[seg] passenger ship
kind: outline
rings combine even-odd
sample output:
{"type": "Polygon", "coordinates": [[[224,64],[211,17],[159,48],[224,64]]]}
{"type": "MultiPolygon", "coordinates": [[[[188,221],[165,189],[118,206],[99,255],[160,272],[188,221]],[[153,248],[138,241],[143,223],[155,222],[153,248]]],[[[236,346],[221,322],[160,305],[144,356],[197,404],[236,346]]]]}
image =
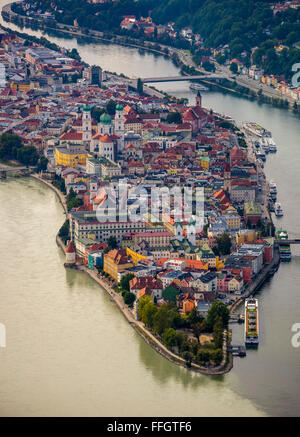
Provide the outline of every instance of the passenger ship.
{"type": "Polygon", "coordinates": [[[245,344],[249,346],[257,346],[259,342],[259,333],[258,310],[258,300],[254,298],[250,298],[245,300],[245,344]]]}

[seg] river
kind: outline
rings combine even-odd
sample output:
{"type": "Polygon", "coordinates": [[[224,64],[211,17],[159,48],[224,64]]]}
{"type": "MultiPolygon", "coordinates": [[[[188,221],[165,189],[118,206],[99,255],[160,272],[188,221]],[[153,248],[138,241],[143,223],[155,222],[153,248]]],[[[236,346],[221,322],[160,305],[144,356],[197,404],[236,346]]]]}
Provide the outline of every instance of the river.
{"type": "MultiPolygon", "coordinates": [[[[292,325],[300,320],[300,264],[299,249],[293,249],[293,261],[288,264],[282,264],[276,276],[263,287],[259,294],[260,318],[260,344],[258,350],[249,351],[245,359],[235,358],[233,370],[227,375],[212,378],[191,373],[170,363],[156,353],[139,338],[101,289],[82,273],[64,270],[62,254],[55,244],[55,234],[64,219],[61,207],[53,192],[39,183],[29,179],[9,179],[0,182],[0,275],[0,322],[5,324],[7,329],[7,348],[0,348],[0,415],[96,415],[100,416],[153,415],[167,416],[268,415],[300,416],[300,350],[291,346],[292,325]]],[[[278,148],[278,153],[268,157],[265,169],[268,178],[276,179],[279,197],[286,215],[275,222],[289,232],[290,236],[299,237],[300,210],[298,200],[298,190],[300,186],[300,118],[291,112],[217,92],[202,93],[204,106],[229,115],[238,120],[255,120],[271,131],[278,148]]],[[[105,44],[78,44],[76,40],[47,36],[49,40],[68,48],[76,47],[84,61],[101,65],[104,69],[132,76],[164,76],[178,73],[178,69],[167,59],[147,53],[142,54],[135,49],[105,44]]],[[[192,102],[195,96],[189,89],[188,83],[157,84],[157,88],[177,96],[188,97],[192,102]]],[[[234,341],[241,343],[243,326],[233,326],[234,341]]],[[[29,33],[40,37],[41,33],[25,29],[29,33]]],[[[7,2],[0,0],[0,8],[7,2]]]]}

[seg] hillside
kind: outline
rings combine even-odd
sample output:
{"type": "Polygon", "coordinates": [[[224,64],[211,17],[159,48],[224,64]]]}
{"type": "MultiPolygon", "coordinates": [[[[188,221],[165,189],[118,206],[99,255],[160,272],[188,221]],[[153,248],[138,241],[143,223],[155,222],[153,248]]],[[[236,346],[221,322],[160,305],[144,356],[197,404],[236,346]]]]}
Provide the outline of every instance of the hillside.
{"type": "MultiPolygon", "coordinates": [[[[82,0],[29,0],[36,10],[54,12],[55,18],[63,23],[72,25],[76,18],[79,26],[104,31],[120,32],[120,24],[123,19],[124,15],[134,15],[138,18],[150,15],[154,23],[165,25],[172,22],[176,36],[173,40],[163,35],[158,38],[156,30],[152,35],[145,36],[148,38],[161,40],[161,42],[177,44],[181,41],[180,30],[186,27],[191,27],[194,34],[200,34],[207,48],[219,48],[225,59],[239,58],[246,66],[255,63],[258,67],[262,67],[267,74],[285,75],[289,79],[292,74],[292,65],[300,61],[300,50],[296,48],[300,40],[300,9],[295,1],[293,6],[281,8],[277,11],[272,10],[275,3],[268,0],[161,0],[123,0],[101,4],[92,4],[82,0]]],[[[129,33],[145,38],[144,34],[133,28],[129,33]]],[[[189,47],[189,44],[182,44],[183,49],[189,47]]],[[[191,50],[197,53],[197,45],[191,50]]]]}

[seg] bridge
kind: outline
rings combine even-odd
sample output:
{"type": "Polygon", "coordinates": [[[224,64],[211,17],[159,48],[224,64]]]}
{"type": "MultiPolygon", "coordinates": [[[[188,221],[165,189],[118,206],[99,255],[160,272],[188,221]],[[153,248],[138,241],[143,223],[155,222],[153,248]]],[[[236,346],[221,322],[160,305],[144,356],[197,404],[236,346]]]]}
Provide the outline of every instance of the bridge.
{"type": "Polygon", "coordinates": [[[216,80],[225,78],[225,75],[210,74],[204,75],[196,75],[192,76],[188,75],[180,76],[175,76],[157,77],[141,78],[141,81],[146,84],[147,83],[151,83],[170,82],[188,81],[197,80],[206,80],[206,79],[210,80],[214,79],[216,80]]]}
{"type": "Polygon", "coordinates": [[[10,171],[14,172],[14,171],[31,170],[35,169],[37,167],[32,166],[28,167],[25,166],[21,167],[16,167],[9,166],[5,167],[1,167],[0,170],[1,173],[6,173],[10,171]]]}

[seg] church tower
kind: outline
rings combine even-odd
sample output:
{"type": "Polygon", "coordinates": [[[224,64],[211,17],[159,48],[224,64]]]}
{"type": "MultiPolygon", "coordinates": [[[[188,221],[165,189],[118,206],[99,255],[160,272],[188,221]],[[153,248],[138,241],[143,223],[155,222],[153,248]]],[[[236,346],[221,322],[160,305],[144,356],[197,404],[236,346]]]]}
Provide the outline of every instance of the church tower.
{"type": "Polygon", "coordinates": [[[178,241],[182,241],[183,239],[183,226],[181,222],[176,222],[175,225],[175,236],[178,241]]]}
{"type": "Polygon", "coordinates": [[[89,105],[85,105],[83,108],[82,119],[82,139],[84,143],[86,143],[90,144],[92,137],[92,132],[91,113],[91,109],[89,105]]]}
{"type": "Polygon", "coordinates": [[[202,97],[200,91],[198,90],[196,98],[196,106],[200,107],[201,109],[202,105],[202,97]]]}
{"type": "Polygon", "coordinates": [[[114,122],[114,134],[120,137],[120,139],[118,142],[118,150],[122,150],[124,147],[124,141],[125,127],[123,110],[123,106],[119,104],[116,106],[116,110],[114,122]]]}

